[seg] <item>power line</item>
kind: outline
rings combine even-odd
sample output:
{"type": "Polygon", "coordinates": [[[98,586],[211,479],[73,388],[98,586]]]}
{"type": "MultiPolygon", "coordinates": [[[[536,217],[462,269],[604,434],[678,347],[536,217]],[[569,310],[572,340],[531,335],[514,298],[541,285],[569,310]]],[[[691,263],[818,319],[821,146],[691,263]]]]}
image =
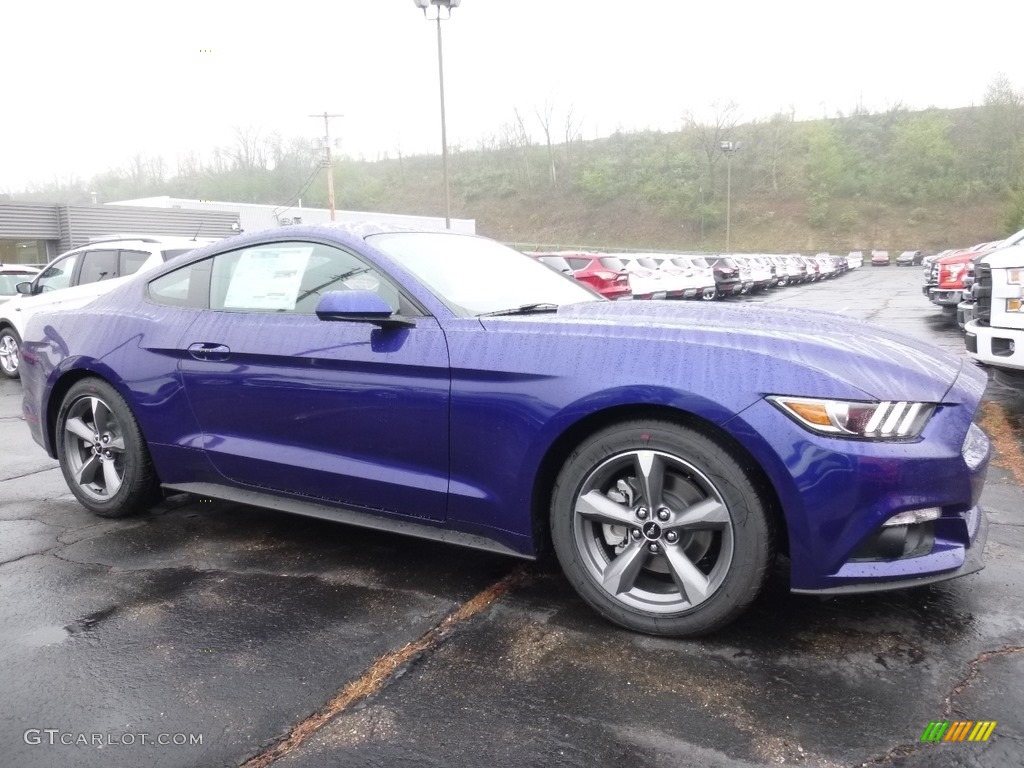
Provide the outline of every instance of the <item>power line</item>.
{"type": "Polygon", "coordinates": [[[293,203],[297,201],[308,189],[321,169],[319,162],[314,168],[311,175],[307,179],[296,194],[291,197],[286,203],[274,209],[272,215],[276,216],[281,212],[290,209],[293,203]]]}

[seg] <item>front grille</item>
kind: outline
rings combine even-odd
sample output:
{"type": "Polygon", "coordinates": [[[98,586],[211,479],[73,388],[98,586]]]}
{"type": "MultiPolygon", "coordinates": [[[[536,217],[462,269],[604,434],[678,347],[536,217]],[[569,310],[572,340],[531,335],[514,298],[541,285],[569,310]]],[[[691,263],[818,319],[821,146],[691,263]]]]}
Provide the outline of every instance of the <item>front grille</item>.
{"type": "Polygon", "coordinates": [[[992,279],[990,266],[984,263],[976,264],[975,278],[975,284],[972,289],[976,304],[975,316],[980,325],[990,325],[992,298],[992,279]]]}

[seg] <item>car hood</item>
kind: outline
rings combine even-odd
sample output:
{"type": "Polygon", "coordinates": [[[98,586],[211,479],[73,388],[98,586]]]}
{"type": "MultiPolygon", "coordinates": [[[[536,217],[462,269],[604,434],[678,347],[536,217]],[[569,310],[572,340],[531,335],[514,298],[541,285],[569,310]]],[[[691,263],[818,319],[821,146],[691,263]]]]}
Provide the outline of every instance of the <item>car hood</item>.
{"type": "MultiPolygon", "coordinates": [[[[761,304],[695,304],[665,301],[636,301],[632,302],[592,302],[564,306],[551,315],[528,318],[560,326],[559,333],[622,339],[626,337],[715,349],[715,359],[727,354],[746,368],[757,366],[756,376],[766,390],[772,386],[769,371],[784,361],[808,371],[808,390],[790,395],[825,396],[820,390],[820,381],[843,383],[872,399],[909,399],[940,403],[962,370],[962,359],[938,348],[875,325],[836,314],[802,309],[772,307],[761,304]]],[[[832,393],[847,389],[828,387],[832,393]]]]}

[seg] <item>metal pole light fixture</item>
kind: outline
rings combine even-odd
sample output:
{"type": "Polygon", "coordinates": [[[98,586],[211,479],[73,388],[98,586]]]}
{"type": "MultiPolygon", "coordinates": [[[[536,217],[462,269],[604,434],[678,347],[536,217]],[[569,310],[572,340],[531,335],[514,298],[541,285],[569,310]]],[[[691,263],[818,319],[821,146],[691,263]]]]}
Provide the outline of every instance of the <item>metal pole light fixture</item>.
{"type": "Polygon", "coordinates": [[[731,253],[731,162],[732,156],[740,147],[740,142],[724,141],[720,141],[720,150],[726,155],[727,163],[727,206],[726,229],[726,252],[731,253]]]}
{"type": "Polygon", "coordinates": [[[452,10],[460,5],[461,0],[414,0],[415,5],[423,11],[425,18],[436,21],[437,37],[441,125],[442,153],[445,198],[445,214],[446,228],[451,230],[451,216],[450,195],[445,105],[443,55],[441,21],[450,18],[452,10]],[[428,14],[428,9],[433,6],[436,10],[432,16],[428,14]]]}

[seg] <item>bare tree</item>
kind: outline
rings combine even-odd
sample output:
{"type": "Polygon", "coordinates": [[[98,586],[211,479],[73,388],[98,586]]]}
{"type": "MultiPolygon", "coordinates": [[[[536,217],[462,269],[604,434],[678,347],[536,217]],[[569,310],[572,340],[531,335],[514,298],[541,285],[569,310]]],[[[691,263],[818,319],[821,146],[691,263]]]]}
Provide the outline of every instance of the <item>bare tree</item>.
{"type": "Polygon", "coordinates": [[[554,115],[554,107],[552,102],[547,99],[545,99],[542,109],[535,106],[534,111],[540,125],[544,134],[547,149],[549,180],[550,186],[553,188],[557,186],[557,174],[551,133],[554,115]]]}
{"type": "Polygon", "coordinates": [[[738,121],[738,105],[731,101],[726,104],[712,103],[713,116],[710,122],[699,121],[692,113],[688,112],[684,115],[684,124],[696,139],[706,156],[708,179],[712,179],[715,166],[722,156],[721,149],[721,142],[727,140],[738,121]]]}
{"type": "Polygon", "coordinates": [[[258,126],[236,126],[232,129],[235,136],[235,144],[232,150],[231,155],[236,167],[245,170],[250,170],[258,168],[266,168],[267,153],[266,143],[260,136],[261,130],[258,126]]]}
{"type": "Polygon", "coordinates": [[[529,149],[532,144],[532,140],[523,118],[518,109],[514,108],[514,121],[504,123],[501,127],[501,145],[511,151],[512,154],[522,166],[522,173],[529,188],[533,187],[532,169],[529,160],[529,149]]]}
{"type": "Polygon", "coordinates": [[[567,108],[564,122],[566,166],[570,165],[572,160],[572,145],[580,138],[583,122],[583,117],[576,117],[574,104],[570,104],[567,108]]]}
{"type": "Polygon", "coordinates": [[[194,149],[177,156],[177,176],[190,178],[198,176],[202,170],[202,163],[199,154],[194,149]]]}

